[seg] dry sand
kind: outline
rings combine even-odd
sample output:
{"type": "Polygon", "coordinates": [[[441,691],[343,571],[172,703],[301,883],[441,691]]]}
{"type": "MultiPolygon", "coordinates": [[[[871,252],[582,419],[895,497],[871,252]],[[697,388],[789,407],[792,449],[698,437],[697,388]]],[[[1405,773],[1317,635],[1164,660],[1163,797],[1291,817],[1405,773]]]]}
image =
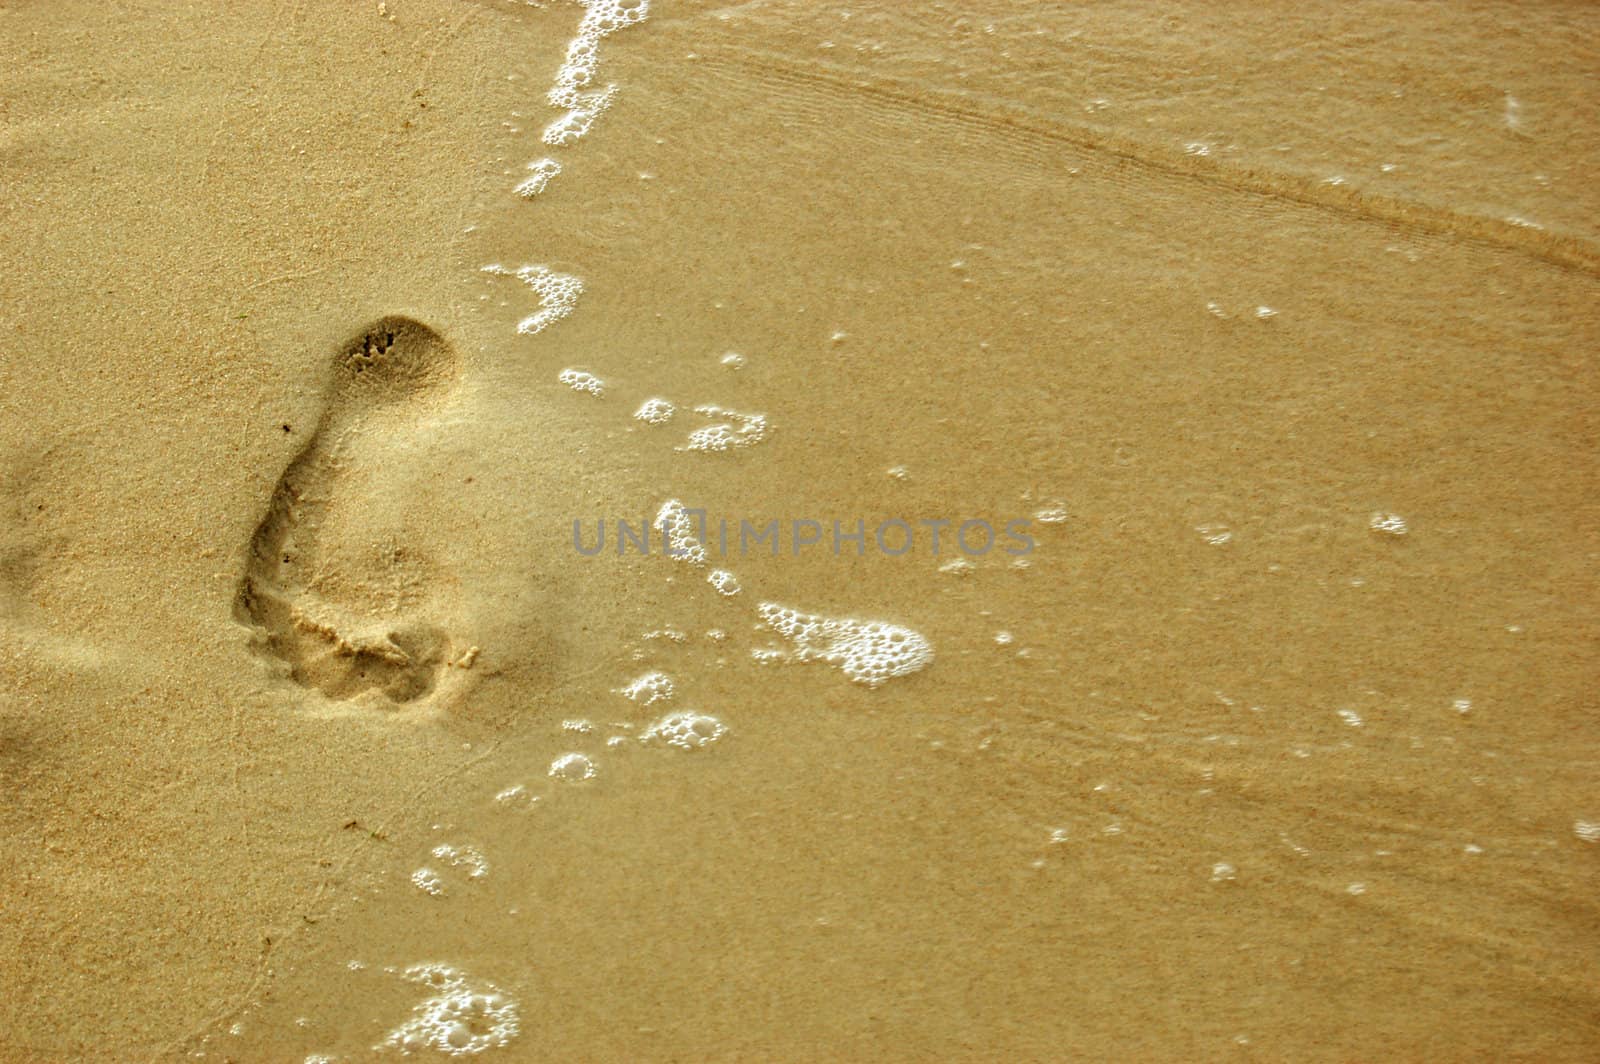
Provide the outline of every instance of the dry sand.
{"type": "Polygon", "coordinates": [[[546,145],[550,88],[587,11],[571,2],[51,3],[1,7],[0,588],[0,1060],[348,1060],[481,1048],[497,1060],[1592,1060],[1600,1041],[1596,672],[1596,298],[1600,283],[1600,18],[1585,4],[858,4],[650,2],[648,18],[604,36],[593,84],[618,89],[581,139],[546,145]],[[821,547],[693,561],[575,551],[571,525],[651,518],[669,497],[737,522],[818,520],[821,547]],[[905,627],[933,659],[872,687],[762,625],[761,603],[905,627]],[[948,539],[961,521],[1029,519],[1034,551],[963,556],[948,539]],[[878,551],[869,531],[890,520],[954,522],[940,553],[878,551]],[[869,529],[865,555],[829,550],[832,520],[869,529]],[[677,745],[648,729],[670,711],[705,715],[677,745]],[[670,702],[619,693],[651,671],[673,678],[670,702]],[[547,156],[562,168],[536,196],[513,192],[547,156]],[[660,425],[633,416],[653,396],[677,411],[660,425]],[[594,374],[598,395],[559,380],[566,369],[594,374]],[[736,573],[737,595],[707,585],[713,567],[736,573]]]}

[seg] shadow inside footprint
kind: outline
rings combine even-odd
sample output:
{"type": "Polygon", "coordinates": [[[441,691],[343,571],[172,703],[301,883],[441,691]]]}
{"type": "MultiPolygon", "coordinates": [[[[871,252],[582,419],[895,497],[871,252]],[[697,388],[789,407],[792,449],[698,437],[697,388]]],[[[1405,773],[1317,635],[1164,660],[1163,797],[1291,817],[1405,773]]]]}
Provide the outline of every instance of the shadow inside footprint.
{"type": "Polygon", "coordinates": [[[236,619],[256,630],[258,647],[286,664],[292,680],[338,701],[373,690],[400,704],[430,693],[450,655],[450,640],[442,630],[411,615],[426,596],[430,565],[414,545],[370,532],[371,492],[393,484],[394,473],[382,459],[382,448],[413,428],[458,379],[455,352],[435,331],[415,320],[396,316],[377,321],[338,352],[323,414],[306,447],[288,465],[254,534],[233,609],[236,619]],[[351,545],[351,534],[375,541],[351,545]]]}

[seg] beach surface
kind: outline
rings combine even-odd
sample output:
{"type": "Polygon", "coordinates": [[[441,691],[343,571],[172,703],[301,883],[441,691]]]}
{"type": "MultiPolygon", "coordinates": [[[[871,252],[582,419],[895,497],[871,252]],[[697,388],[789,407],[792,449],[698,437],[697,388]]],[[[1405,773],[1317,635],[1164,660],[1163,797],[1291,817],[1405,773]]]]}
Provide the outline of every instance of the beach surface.
{"type": "Polygon", "coordinates": [[[1600,14],[1583,3],[1239,5],[432,0],[251,4],[54,1],[0,6],[0,673],[0,1061],[354,1061],[484,1054],[486,1060],[1591,1060],[1600,1039],[1600,704],[1597,700],[1600,392],[1600,14]]]}

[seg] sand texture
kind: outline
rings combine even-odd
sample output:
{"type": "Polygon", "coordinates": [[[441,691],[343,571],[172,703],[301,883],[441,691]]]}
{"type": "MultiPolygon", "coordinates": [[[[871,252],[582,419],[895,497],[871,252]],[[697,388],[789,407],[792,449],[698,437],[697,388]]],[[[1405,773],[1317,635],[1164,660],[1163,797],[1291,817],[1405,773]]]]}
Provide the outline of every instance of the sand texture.
{"type": "Polygon", "coordinates": [[[816,1061],[1589,1061],[1600,1044],[1599,580],[1600,15],[1590,4],[1196,4],[403,0],[256,4],[50,1],[0,5],[0,1061],[727,1060],[816,1061]]]}

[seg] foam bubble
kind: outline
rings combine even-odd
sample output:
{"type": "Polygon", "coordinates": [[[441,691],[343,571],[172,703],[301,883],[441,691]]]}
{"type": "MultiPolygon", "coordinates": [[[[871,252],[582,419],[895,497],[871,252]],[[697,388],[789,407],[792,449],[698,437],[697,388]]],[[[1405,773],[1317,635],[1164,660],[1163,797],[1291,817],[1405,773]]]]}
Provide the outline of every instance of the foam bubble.
{"type": "Polygon", "coordinates": [[[767,434],[768,426],[765,414],[746,414],[712,405],[701,405],[694,408],[696,412],[708,417],[729,419],[691,432],[685,448],[690,451],[719,452],[750,447],[762,441],[767,434]]]}
{"type": "Polygon", "coordinates": [[[1195,529],[1206,543],[1215,546],[1223,545],[1232,539],[1232,531],[1225,526],[1218,524],[1207,524],[1199,526],[1195,529]]]}
{"type": "Polygon", "coordinates": [[[578,94],[580,105],[571,109],[547,126],[543,134],[543,142],[555,146],[565,146],[587,134],[594,122],[610,105],[615,94],[615,86],[600,92],[578,94]]]}
{"type": "Polygon", "coordinates": [[[678,748],[694,750],[702,748],[721,739],[728,731],[726,725],[715,717],[693,712],[681,712],[669,716],[655,723],[642,734],[641,741],[659,741],[678,748]]]}
{"type": "Polygon", "coordinates": [[[741,589],[739,582],[734,574],[727,570],[718,569],[711,572],[708,576],[708,581],[721,595],[730,596],[738,594],[741,589]]]}
{"type": "Polygon", "coordinates": [[[666,536],[668,555],[695,565],[704,565],[708,553],[698,537],[700,525],[688,509],[679,500],[673,499],[664,503],[656,518],[655,524],[666,536]]]}
{"type": "Polygon", "coordinates": [[[1034,519],[1042,524],[1058,524],[1066,522],[1069,516],[1065,503],[1056,502],[1037,510],[1034,514],[1034,519]]]}
{"type": "Polygon", "coordinates": [[[410,1019],[389,1032],[375,1050],[394,1048],[409,1054],[426,1048],[449,1055],[473,1055],[508,1044],[519,1032],[518,1004],[492,983],[471,983],[463,972],[443,964],[422,964],[409,967],[401,974],[406,980],[423,985],[436,993],[414,1006],[410,1019]]]}
{"type": "Polygon", "coordinates": [[[583,392],[599,397],[603,395],[604,381],[591,373],[572,368],[562,369],[558,376],[559,382],[568,386],[576,391],[583,392]]]}
{"type": "Polygon", "coordinates": [[[413,885],[424,892],[432,896],[443,896],[446,892],[443,880],[439,873],[431,868],[423,867],[413,872],[410,878],[413,885]]]}
{"type": "Polygon", "coordinates": [[[537,796],[529,794],[525,786],[521,784],[514,784],[503,789],[494,796],[494,800],[500,804],[510,806],[514,805],[525,806],[530,806],[539,801],[537,796]]]}
{"type": "Polygon", "coordinates": [[[595,778],[596,768],[591,759],[581,753],[569,753],[559,757],[552,762],[548,773],[551,778],[564,782],[580,782],[595,778]]]}
{"type": "Polygon", "coordinates": [[[476,879],[487,875],[489,865],[481,851],[476,846],[466,845],[442,844],[432,850],[432,855],[454,867],[466,868],[469,878],[476,879]]]}
{"type": "Polygon", "coordinates": [[[527,164],[531,175],[515,187],[515,193],[525,199],[531,199],[543,192],[550,181],[562,171],[561,164],[552,159],[544,158],[527,164]]]}
{"type": "Polygon", "coordinates": [[[932,647],[923,636],[908,628],[883,622],[848,619],[831,619],[768,602],[757,606],[762,620],[793,644],[795,657],[801,661],[822,661],[840,668],[850,680],[875,688],[893,678],[918,671],[933,659],[932,647]]]}
{"type": "Polygon", "coordinates": [[[658,701],[670,700],[674,694],[674,684],[670,677],[660,672],[649,672],[637,678],[620,690],[621,695],[646,706],[658,701]]]}
{"type": "Polygon", "coordinates": [[[540,310],[518,322],[517,330],[519,334],[530,335],[535,334],[571,313],[583,289],[582,281],[576,277],[556,272],[543,265],[531,264],[512,270],[498,264],[482,266],[482,271],[499,276],[516,277],[529,287],[539,299],[540,310]]]}
{"type": "Polygon", "coordinates": [[[1369,529],[1376,533],[1393,536],[1405,536],[1409,530],[1407,520],[1400,515],[1392,512],[1374,512],[1369,519],[1369,529]]]}
{"type": "Polygon", "coordinates": [[[1600,822],[1580,820],[1574,822],[1574,833],[1580,840],[1590,843],[1600,842],[1600,822]]]}
{"type": "Polygon", "coordinates": [[[545,129],[543,136],[545,142],[554,145],[568,144],[586,134],[597,117],[609,107],[616,92],[616,86],[609,85],[602,89],[591,89],[599,60],[598,45],[601,40],[618,30],[641,21],[648,15],[649,0],[628,4],[621,0],[578,0],[586,9],[576,37],[569,43],[567,54],[547,95],[550,105],[568,110],[545,129]]]}
{"type": "Polygon", "coordinates": [[[671,402],[663,398],[653,397],[644,401],[634,415],[635,419],[654,425],[664,423],[672,418],[675,412],[675,408],[671,402]]]}
{"type": "Polygon", "coordinates": [[[723,354],[720,359],[720,364],[731,369],[736,370],[743,368],[746,363],[746,357],[738,352],[730,351],[723,354]]]}

